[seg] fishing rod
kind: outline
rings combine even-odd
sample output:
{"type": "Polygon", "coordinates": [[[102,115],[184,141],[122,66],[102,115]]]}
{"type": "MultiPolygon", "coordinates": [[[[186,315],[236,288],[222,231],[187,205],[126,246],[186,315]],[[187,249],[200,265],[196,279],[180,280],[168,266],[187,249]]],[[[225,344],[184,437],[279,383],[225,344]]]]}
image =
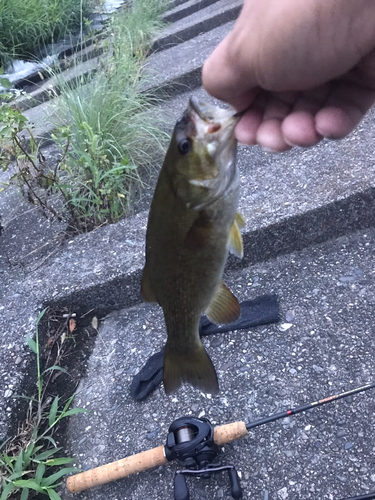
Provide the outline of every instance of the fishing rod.
{"type": "MultiPolygon", "coordinates": [[[[223,465],[214,462],[220,446],[246,436],[250,430],[262,425],[293,415],[366,391],[375,387],[375,381],[361,387],[330,396],[319,400],[290,409],[247,423],[240,421],[214,427],[206,418],[184,417],[175,420],[170,426],[166,444],[72,476],[67,479],[67,488],[70,493],[75,493],[162,465],[172,460],[176,459],[187,469],[176,472],[174,495],[175,500],[189,500],[189,494],[185,480],[185,476],[209,477],[211,474],[224,471],[228,471],[232,497],[236,499],[242,498],[242,493],[237,472],[233,465],[223,465]]],[[[375,492],[371,494],[342,500],[360,500],[375,499],[375,492]]]]}

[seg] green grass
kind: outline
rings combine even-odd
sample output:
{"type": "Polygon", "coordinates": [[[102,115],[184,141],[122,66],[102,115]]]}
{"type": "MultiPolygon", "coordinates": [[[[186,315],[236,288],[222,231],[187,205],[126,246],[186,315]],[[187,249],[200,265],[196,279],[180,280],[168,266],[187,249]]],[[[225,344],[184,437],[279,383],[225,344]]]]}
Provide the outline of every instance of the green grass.
{"type": "Polygon", "coordinates": [[[129,205],[132,188],[140,183],[144,171],[159,161],[163,149],[162,142],[162,133],[152,124],[148,109],[152,98],[141,92],[143,80],[143,70],[151,38],[161,27],[160,15],[166,2],[159,0],[135,0],[130,8],[120,13],[114,17],[109,29],[110,36],[106,47],[106,52],[96,73],[81,80],[78,85],[65,82],[60,78],[59,84],[62,106],[58,114],[64,117],[60,125],[69,129],[70,137],[70,145],[65,163],[62,167],[66,172],[62,187],[76,218],[85,225],[89,219],[94,226],[104,223],[117,221],[125,214],[129,205]]]}
{"type": "MultiPolygon", "coordinates": [[[[39,341],[38,326],[39,322],[46,310],[40,313],[36,322],[36,338],[26,337],[27,343],[35,355],[37,365],[36,394],[29,398],[25,396],[29,401],[29,408],[25,422],[20,426],[18,434],[0,445],[0,500],[14,499],[27,500],[32,498],[36,493],[40,493],[52,500],[62,500],[56,491],[60,487],[63,476],[78,471],[75,467],[65,467],[73,462],[74,458],[64,457],[53,457],[62,450],[57,445],[53,436],[55,431],[62,419],[81,413],[85,414],[86,410],[79,408],[70,408],[74,394],[62,405],[59,396],[51,398],[48,392],[52,374],[57,371],[67,372],[57,364],[42,371],[41,365],[41,346],[39,341]]],[[[57,362],[62,360],[58,357],[57,362]]]]}
{"type": "Polygon", "coordinates": [[[0,0],[0,66],[7,64],[11,60],[17,58],[29,59],[48,43],[56,42],[70,32],[81,25],[82,20],[93,0],[0,0]]]}

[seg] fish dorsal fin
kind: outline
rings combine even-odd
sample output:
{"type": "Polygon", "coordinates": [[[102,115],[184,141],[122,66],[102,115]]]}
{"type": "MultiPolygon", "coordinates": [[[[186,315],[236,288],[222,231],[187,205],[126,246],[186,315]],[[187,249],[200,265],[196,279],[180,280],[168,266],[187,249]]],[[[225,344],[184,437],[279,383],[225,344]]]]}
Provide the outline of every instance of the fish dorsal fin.
{"type": "Polygon", "coordinates": [[[211,322],[218,324],[228,324],[238,319],[241,313],[240,305],[237,299],[222,281],[221,282],[210,304],[206,310],[205,313],[211,322]]]}
{"type": "Polygon", "coordinates": [[[229,238],[228,243],[228,248],[231,253],[240,258],[244,257],[243,256],[243,246],[242,237],[239,229],[239,225],[237,221],[237,215],[235,220],[234,220],[230,230],[229,238]]]}
{"type": "Polygon", "coordinates": [[[145,302],[157,302],[156,298],[152,289],[148,269],[147,262],[146,264],[143,271],[143,272],[141,284],[141,293],[143,298],[145,302]]]}

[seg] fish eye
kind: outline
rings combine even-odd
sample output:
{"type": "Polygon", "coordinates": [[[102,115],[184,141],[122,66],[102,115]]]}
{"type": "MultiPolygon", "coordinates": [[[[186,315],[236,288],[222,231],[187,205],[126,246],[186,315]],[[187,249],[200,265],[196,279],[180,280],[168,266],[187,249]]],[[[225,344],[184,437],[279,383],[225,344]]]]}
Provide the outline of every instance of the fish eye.
{"type": "Polygon", "coordinates": [[[192,144],[190,139],[188,138],[184,138],[178,142],[178,150],[181,155],[187,155],[191,150],[191,148],[192,144]]]}

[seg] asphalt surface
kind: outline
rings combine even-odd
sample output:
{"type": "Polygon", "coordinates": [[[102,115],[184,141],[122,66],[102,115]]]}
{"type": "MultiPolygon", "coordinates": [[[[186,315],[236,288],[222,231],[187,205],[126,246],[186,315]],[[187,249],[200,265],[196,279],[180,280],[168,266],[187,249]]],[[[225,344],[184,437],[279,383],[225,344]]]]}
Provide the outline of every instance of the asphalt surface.
{"type": "MultiPolygon", "coordinates": [[[[88,410],[88,414],[75,416],[70,423],[68,452],[78,458],[77,464],[85,470],[164,444],[169,426],[174,419],[187,415],[207,418],[215,425],[241,420],[247,422],[371,382],[374,376],[375,360],[373,355],[375,344],[373,329],[375,276],[373,263],[375,230],[369,229],[226,274],[225,281],[241,301],[272,291],[277,294],[281,312],[281,323],[213,336],[203,341],[218,372],[221,393],[211,398],[188,386],[168,397],[161,386],[144,402],[135,402],[128,393],[133,376],[153,353],[161,349],[166,338],[161,309],[157,305],[142,304],[109,314],[100,325],[95,349],[90,359],[87,377],[82,380],[75,404],[88,410]]],[[[375,423],[374,390],[254,429],[247,437],[226,446],[219,459],[224,463],[234,463],[240,472],[244,498],[255,499],[322,499],[337,500],[375,490],[373,427],[375,423]]],[[[173,463],[75,495],[78,500],[95,499],[173,499],[173,478],[179,464],[173,463]]],[[[206,480],[189,480],[192,500],[230,498],[228,478],[224,475],[206,480]]],[[[64,500],[71,498],[70,494],[63,494],[64,500]]]]}

